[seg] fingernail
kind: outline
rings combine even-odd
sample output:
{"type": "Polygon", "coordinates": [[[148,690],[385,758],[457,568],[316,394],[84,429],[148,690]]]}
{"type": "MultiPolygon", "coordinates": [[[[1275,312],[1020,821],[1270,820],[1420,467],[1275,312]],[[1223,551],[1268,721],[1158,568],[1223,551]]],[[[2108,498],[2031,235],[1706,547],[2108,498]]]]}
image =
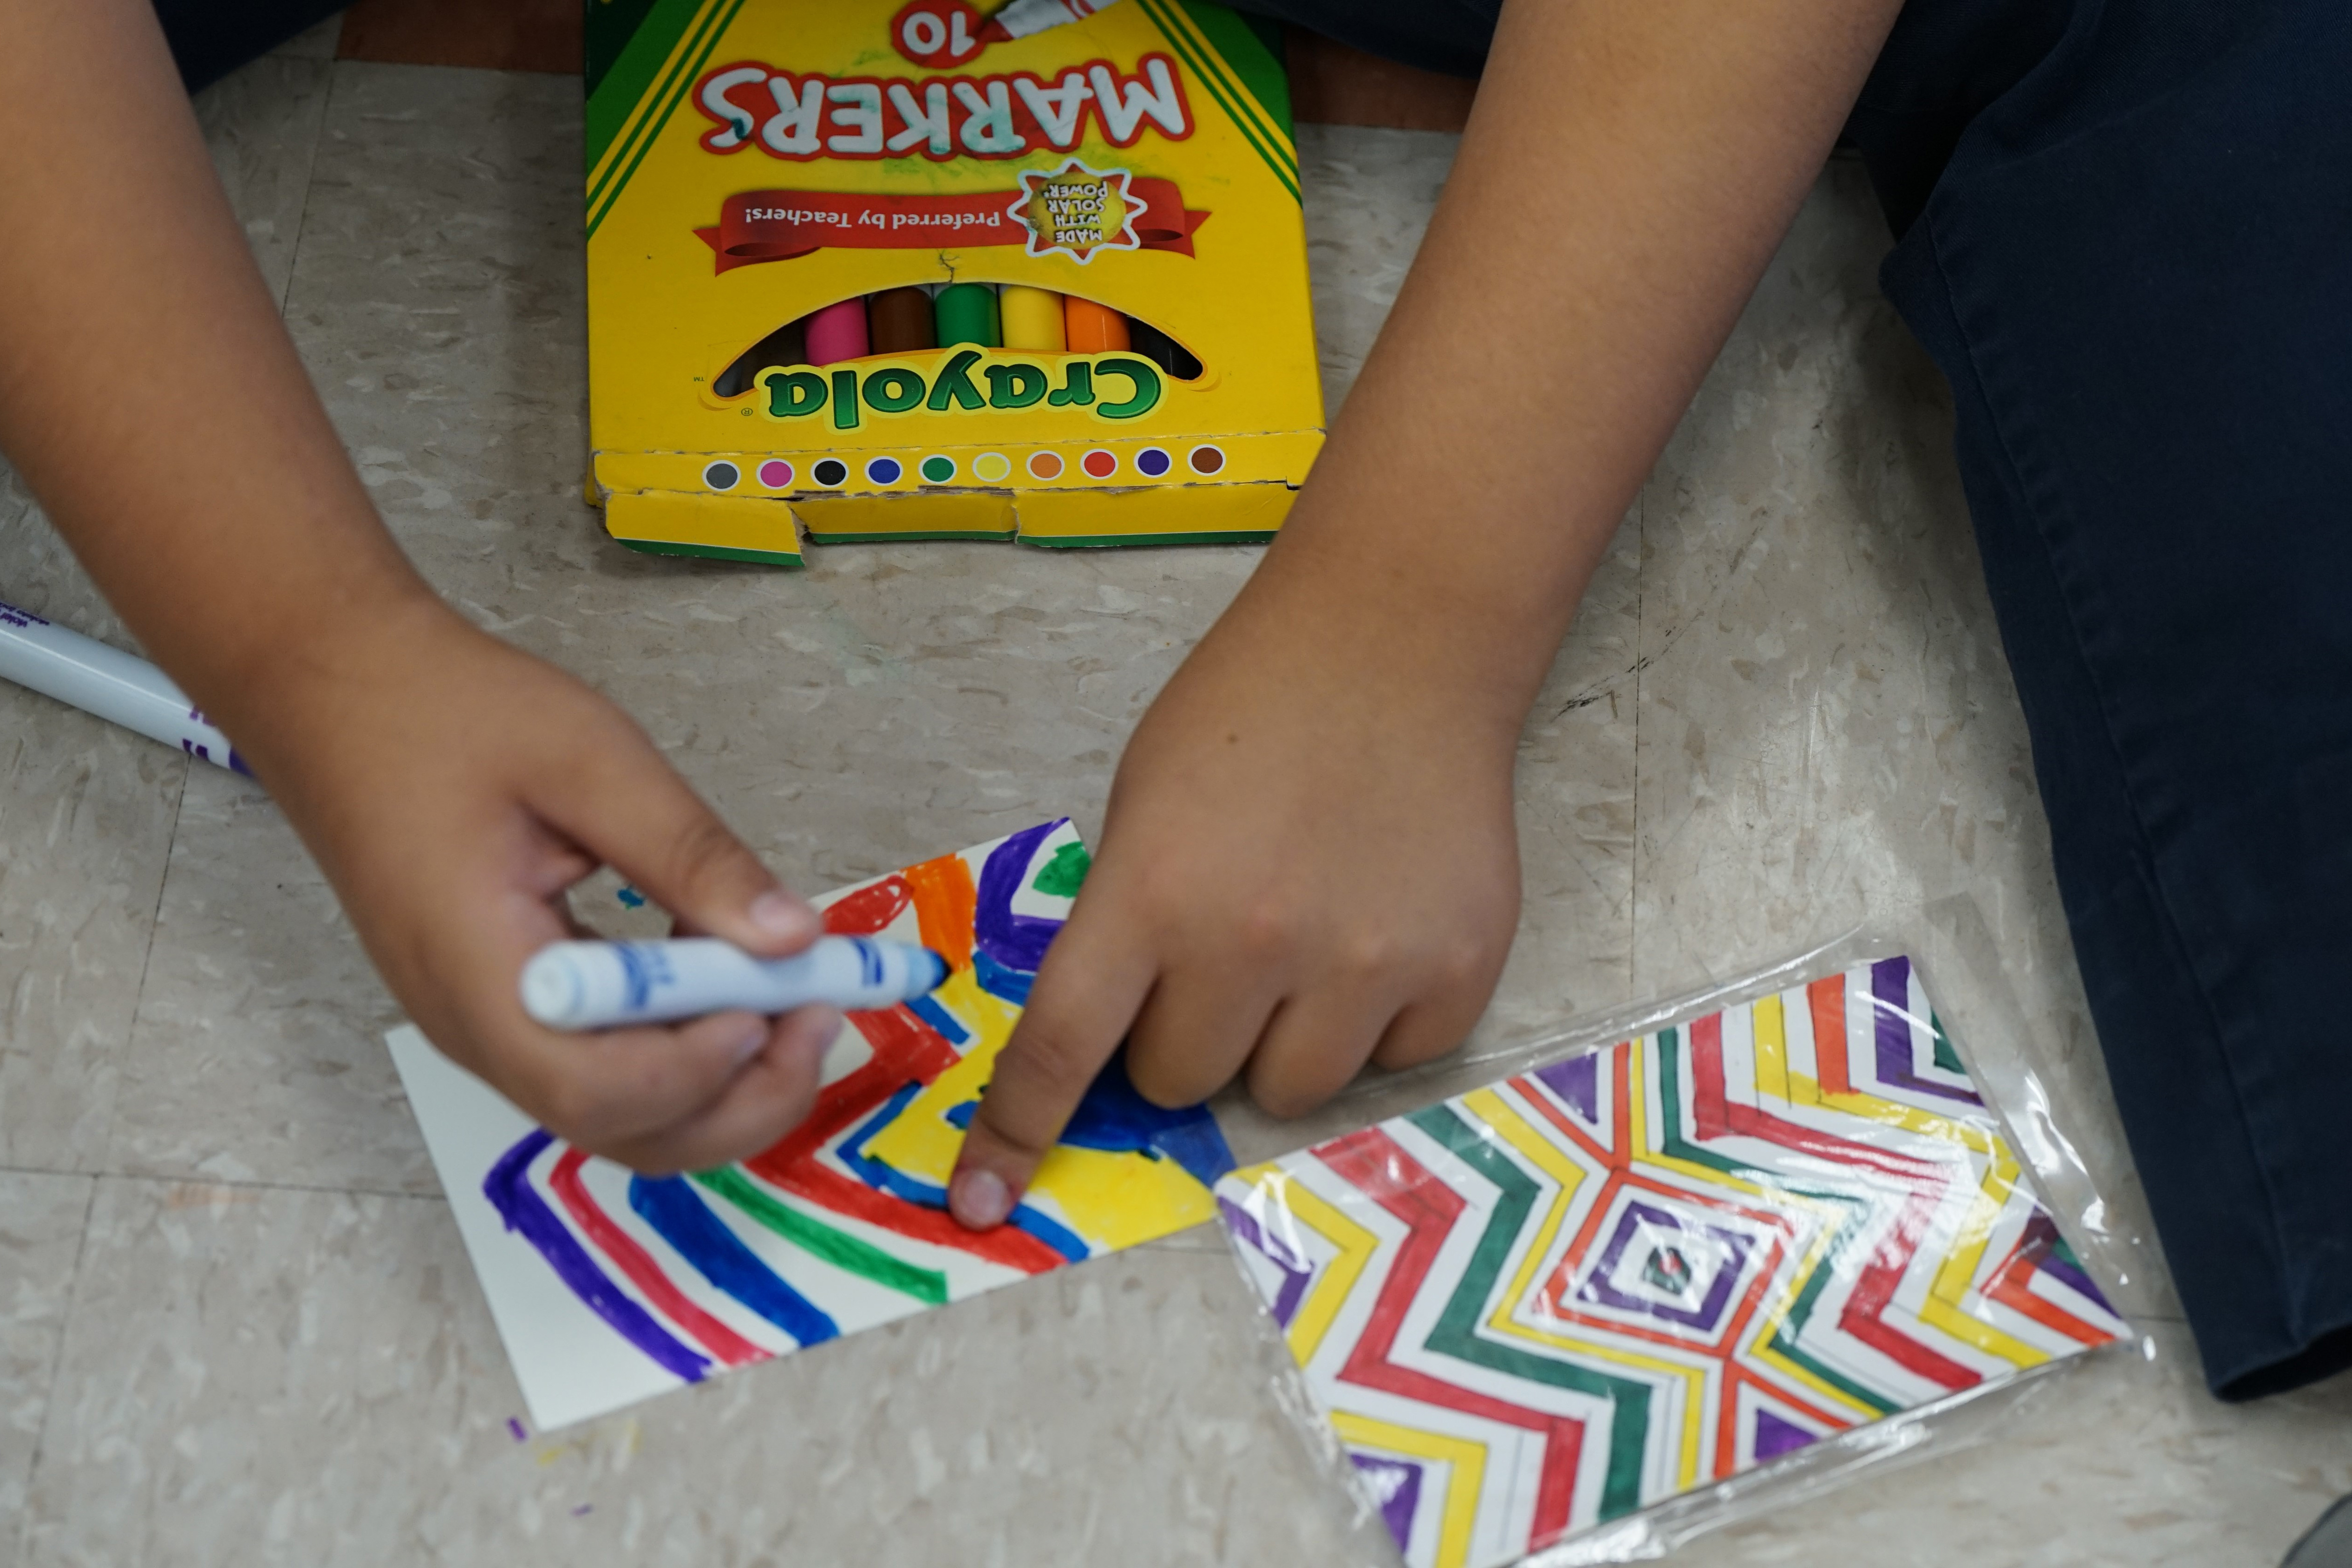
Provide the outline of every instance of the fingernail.
{"type": "Polygon", "coordinates": [[[754,1019],[746,1028],[745,1033],[732,1045],[731,1051],[735,1063],[739,1067],[755,1056],[766,1043],[770,1036],[771,1028],[767,1019],[754,1019]]]}
{"type": "Polygon", "coordinates": [[[815,934],[818,922],[814,911],[799,900],[782,892],[772,891],[757,896],[750,907],[749,913],[751,922],[766,934],[781,939],[794,939],[815,934]]]}
{"type": "Polygon", "coordinates": [[[950,1184],[950,1206],[954,1218],[969,1230],[988,1230],[1003,1224],[1013,1207],[1013,1194],[1003,1179],[986,1169],[969,1169],[958,1174],[950,1184]]]}

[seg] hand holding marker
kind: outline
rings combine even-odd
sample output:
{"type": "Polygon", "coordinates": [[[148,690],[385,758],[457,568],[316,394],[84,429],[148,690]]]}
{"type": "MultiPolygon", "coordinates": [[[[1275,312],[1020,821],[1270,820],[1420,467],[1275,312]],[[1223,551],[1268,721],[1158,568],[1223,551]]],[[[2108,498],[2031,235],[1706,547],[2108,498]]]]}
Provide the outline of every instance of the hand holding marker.
{"type": "Polygon", "coordinates": [[[570,1032],[672,1021],[739,1009],[773,1016],[817,1003],[849,1011],[883,1008],[928,994],[947,978],[950,965],[938,954],[921,946],[859,938],[826,937],[793,957],[763,961],[722,940],[700,938],[653,942],[570,942],[546,946],[526,963],[520,984],[525,1012],[543,1026],[570,1032]]]}

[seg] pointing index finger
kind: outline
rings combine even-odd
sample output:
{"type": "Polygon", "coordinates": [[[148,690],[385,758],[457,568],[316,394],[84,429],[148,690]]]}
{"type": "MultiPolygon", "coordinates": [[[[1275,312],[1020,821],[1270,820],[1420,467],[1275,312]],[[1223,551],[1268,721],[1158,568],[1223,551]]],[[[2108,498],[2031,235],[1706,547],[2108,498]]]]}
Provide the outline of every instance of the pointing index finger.
{"type": "Polygon", "coordinates": [[[1105,908],[1083,897],[1048,952],[1023,1015],[994,1067],[993,1077],[972,1118],[950,1187],[950,1212],[966,1227],[982,1231],[1004,1223],[1094,1080],[1124,1037],[1150,987],[1153,973],[1148,955],[1122,944],[1111,932],[1116,922],[1089,917],[1105,908]]]}

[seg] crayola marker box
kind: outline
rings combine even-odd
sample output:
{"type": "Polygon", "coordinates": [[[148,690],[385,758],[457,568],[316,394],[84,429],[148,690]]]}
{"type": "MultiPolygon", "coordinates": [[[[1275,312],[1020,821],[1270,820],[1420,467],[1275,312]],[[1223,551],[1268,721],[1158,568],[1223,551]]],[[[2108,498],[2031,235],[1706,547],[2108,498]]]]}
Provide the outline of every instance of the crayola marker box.
{"type": "Polygon", "coordinates": [[[1279,526],[1322,441],[1322,410],[1286,87],[1277,56],[1257,26],[1201,0],[589,0],[587,199],[592,482],[613,537],[636,549],[796,565],[802,542],[975,537],[1063,546],[1264,539],[1279,526]]]}

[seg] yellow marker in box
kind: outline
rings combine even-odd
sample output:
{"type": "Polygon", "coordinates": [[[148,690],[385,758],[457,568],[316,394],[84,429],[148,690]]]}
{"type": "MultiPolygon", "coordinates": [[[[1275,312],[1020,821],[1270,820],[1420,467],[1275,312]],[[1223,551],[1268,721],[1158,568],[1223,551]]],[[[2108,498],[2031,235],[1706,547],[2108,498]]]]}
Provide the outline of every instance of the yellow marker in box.
{"type": "Polygon", "coordinates": [[[797,563],[801,532],[819,540],[986,536],[1058,545],[1262,538],[1276,527],[1321,444],[1322,413],[1286,82],[1257,26],[1202,0],[1127,0],[1078,22],[1012,40],[991,36],[963,0],[621,0],[589,7],[588,217],[593,482],[614,536],[642,550],[797,563]],[[937,348],[906,348],[920,335],[816,332],[824,364],[789,324],[910,288],[943,296],[961,284],[996,296],[1000,333],[936,333],[937,348]],[[1133,319],[1198,357],[1202,374],[1181,379],[1095,322],[1133,319]]]}

